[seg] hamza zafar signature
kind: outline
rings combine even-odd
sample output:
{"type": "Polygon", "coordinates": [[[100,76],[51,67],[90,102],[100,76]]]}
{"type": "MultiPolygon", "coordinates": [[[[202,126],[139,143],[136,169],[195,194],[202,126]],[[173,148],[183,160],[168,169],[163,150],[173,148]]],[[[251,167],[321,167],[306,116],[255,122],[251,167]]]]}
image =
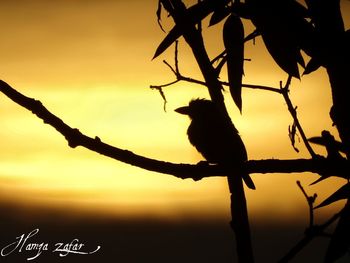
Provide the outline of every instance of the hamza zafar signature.
{"type": "Polygon", "coordinates": [[[20,236],[16,237],[16,241],[12,242],[1,249],[0,254],[3,257],[5,257],[16,252],[20,253],[25,252],[32,252],[35,254],[32,256],[27,258],[28,261],[33,260],[40,256],[44,251],[49,251],[49,250],[53,253],[58,253],[60,257],[64,257],[69,254],[73,254],[88,255],[93,254],[100,250],[101,247],[99,245],[95,250],[88,252],[83,250],[84,244],[79,241],[79,239],[74,239],[69,243],[55,243],[54,248],[49,248],[49,243],[41,242],[43,243],[31,243],[30,239],[39,233],[39,229],[35,229],[27,234],[28,235],[23,234],[20,236]]]}

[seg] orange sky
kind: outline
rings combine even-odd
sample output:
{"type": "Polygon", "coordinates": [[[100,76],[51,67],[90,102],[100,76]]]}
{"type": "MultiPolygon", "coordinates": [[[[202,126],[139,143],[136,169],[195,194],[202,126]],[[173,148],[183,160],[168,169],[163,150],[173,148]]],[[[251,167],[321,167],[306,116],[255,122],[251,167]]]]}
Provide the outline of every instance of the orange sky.
{"type": "MultiPolygon", "coordinates": [[[[187,141],[186,132],[189,121],[173,112],[176,107],[186,104],[192,97],[208,97],[205,88],[183,83],[167,88],[168,110],[164,113],[162,100],[158,93],[149,89],[149,84],[160,84],[173,80],[173,76],[161,61],[166,58],[172,64],[173,48],[155,61],[151,61],[154,51],[164,36],[157,24],[155,14],[158,1],[94,1],[78,0],[44,1],[0,1],[0,59],[0,78],[28,96],[41,100],[50,110],[72,126],[91,136],[98,136],[104,141],[149,157],[176,162],[196,163],[202,158],[187,141]]],[[[225,178],[209,178],[199,182],[185,181],[166,175],[147,172],[109,159],[81,148],[70,149],[60,134],[5,97],[1,95],[0,112],[1,125],[0,178],[0,199],[4,202],[9,202],[79,209],[88,211],[121,215],[146,215],[181,218],[208,216],[229,218],[229,197],[225,178]]],[[[264,91],[243,90],[243,116],[239,114],[227,95],[228,107],[246,145],[250,159],[273,158],[298,158],[309,157],[302,144],[297,144],[301,151],[298,155],[289,144],[288,127],[292,121],[281,96],[264,91]]],[[[276,217],[293,219],[307,216],[306,203],[295,182],[299,178],[305,186],[318,177],[310,174],[287,175],[253,175],[258,191],[247,191],[249,208],[253,218],[276,217]]],[[[318,135],[325,128],[335,133],[328,116],[331,101],[328,81],[324,69],[293,83],[291,95],[308,137],[318,135]]],[[[272,61],[259,39],[254,47],[252,43],[246,45],[246,57],[253,59],[246,63],[244,82],[278,87],[279,80],[285,80],[286,76],[272,61]]],[[[185,75],[201,78],[188,48],[180,44],[180,67],[185,75]]],[[[206,33],[206,42],[210,55],[214,56],[222,50],[221,32],[211,27],[206,33]]],[[[319,191],[321,200],[344,182],[332,179],[306,190],[311,193],[319,191]]],[[[350,1],[342,1],[347,27],[349,27],[350,1]]],[[[319,214],[330,214],[325,208],[319,214]]],[[[170,23],[165,22],[166,29],[170,29],[170,23]]],[[[324,153],[322,149],[316,148],[320,153],[324,153]]],[[[246,24],[249,33],[250,25],[246,24]]]]}

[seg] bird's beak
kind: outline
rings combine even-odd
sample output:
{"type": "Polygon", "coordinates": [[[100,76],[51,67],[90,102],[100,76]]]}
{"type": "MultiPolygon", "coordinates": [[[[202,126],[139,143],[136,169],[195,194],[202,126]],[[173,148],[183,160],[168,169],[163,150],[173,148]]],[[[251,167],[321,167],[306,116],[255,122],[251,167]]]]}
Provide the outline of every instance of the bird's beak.
{"type": "Polygon", "coordinates": [[[187,106],[183,106],[185,107],[182,107],[175,109],[175,112],[186,115],[189,115],[189,107],[187,106]]]}

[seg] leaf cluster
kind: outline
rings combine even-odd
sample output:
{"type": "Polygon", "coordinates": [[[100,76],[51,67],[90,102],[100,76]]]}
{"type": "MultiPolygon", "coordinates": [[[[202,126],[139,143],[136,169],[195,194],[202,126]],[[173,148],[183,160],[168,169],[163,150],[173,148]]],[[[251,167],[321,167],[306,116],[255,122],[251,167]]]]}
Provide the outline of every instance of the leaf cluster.
{"type": "MultiPolygon", "coordinates": [[[[312,73],[322,66],[328,69],[338,63],[344,63],[349,64],[350,56],[350,30],[345,30],[340,10],[340,0],[307,0],[303,2],[295,0],[247,0],[243,1],[235,0],[203,0],[187,8],[183,8],[181,22],[177,22],[157,48],[154,58],[158,57],[176,41],[187,33],[189,27],[195,27],[201,31],[204,18],[210,17],[208,26],[215,26],[223,21],[222,36],[225,50],[211,61],[218,78],[223,67],[227,70],[227,81],[232,99],[242,113],[242,99],[241,92],[243,87],[242,78],[244,74],[244,43],[261,36],[268,52],[275,62],[289,77],[286,85],[280,89],[280,93],[285,97],[289,110],[293,117],[294,122],[289,128],[289,135],[294,149],[298,151],[295,145],[298,130],[313,159],[314,158],[321,158],[313,152],[308,142],[326,147],[328,161],[348,161],[344,155],[349,155],[349,150],[342,142],[336,141],[328,131],[323,131],[321,136],[308,139],[304,135],[296,114],[297,107],[293,106],[288,96],[289,86],[291,78],[299,79],[304,75],[312,73]],[[244,25],[243,20],[250,20],[255,27],[255,32],[245,37],[244,25]]],[[[346,215],[345,211],[332,238],[326,257],[326,262],[333,262],[346,253],[350,245],[349,239],[350,233],[350,222],[342,220],[346,215]],[[345,241],[344,235],[338,234],[346,230],[348,235],[345,241]]],[[[343,199],[350,199],[350,183],[347,183],[313,209],[322,207],[343,199]]],[[[176,55],[176,70],[172,69],[178,80],[184,80],[198,83],[199,81],[184,77],[179,73],[176,55]]],[[[336,175],[332,172],[320,173],[321,177],[315,183],[336,175]]],[[[161,24],[161,10],[165,1],[159,0],[157,15],[159,23],[161,24]]],[[[350,179],[349,173],[345,171],[342,175],[345,179],[350,179]]],[[[167,1],[169,11],[169,3],[175,3],[173,9],[179,1],[167,1]]],[[[311,200],[314,204],[316,196],[311,200]]]]}

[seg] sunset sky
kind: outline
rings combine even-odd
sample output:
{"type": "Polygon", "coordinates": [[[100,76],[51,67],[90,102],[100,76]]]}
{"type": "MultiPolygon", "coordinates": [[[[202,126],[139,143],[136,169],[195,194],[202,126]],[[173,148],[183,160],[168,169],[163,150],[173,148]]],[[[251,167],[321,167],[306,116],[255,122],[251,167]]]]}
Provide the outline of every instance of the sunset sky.
{"type": "MultiPolygon", "coordinates": [[[[104,142],[149,157],[172,162],[195,163],[203,159],[189,143],[186,136],[189,120],[173,111],[178,107],[187,104],[192,98],[208,97],[206,88],[183,82],[165,89],[168,102],[167,111],[163,111],[162,97],[148,86],[171,82],[175,78],[161,60],[165,59],[173,65],[173,47],[156,60],[151,60],[158,45],[165,35],[158,26],[156,16],[157,0],[114,1],[104,0],[8,1],[0,0],[0,78],[25,95],[39,100],[53,113],[88,136],[99,136],[104,142]]],[[[174,218],[180,220],[205,217],[229,219],[229,193],[225,178],[204,179],[198,182],[178,179],[168,175],[153,173],[121,163],[82,148],[71,149],[60,134],[27,111],[0,94],[0,201],[19,207],[47,207],[121,216],[154,216],[166,219],[174,218]]],[[[277,159],[310,158],[302,143],[296,143],[301,153],[296,153],[290,145],[287,127],[293,122],[281,95],[264,91],[244,89],[243,94],[243,115],[235,108],[228,93],[226,99],[231,116],[245,143],[250,159],[277,159]]],[[[293,175],[285,174],[252,174],[257,191],[247,190],[248,205],[253,221],[275,219],[304,221],[307,217],[307,204],[295,181],[300,180],[305,187],[318,177],[306,173],[293,175]]],[[[298,110],[299,117],[308,137],[316,136],[326,129],[337,135],[328,116],[331,103],[329,83],[324,68],[310,75],[292,82],[291,97],[298,110]]],[[[245,64],[244,83],[264,85],[278,87],[280,80],[286,81],[286,74],[275,65],[263,45],[262,40],[258,38],[255,46],[251,43],[246,44],[246,57],[253,60],[245,64]]],[[[184,75],[202,79],[188,47],[180,40],[180,69],[184,75]]],[[[221,35],[222,23],[214,28],[205,29],[206,44],[211,58],[223,50],[221,35]]],[[[345,181],[331,179],[316,186],[305,188],[311,194],[317,191],[320,202],[345,181]]],[[[350,2],[343,0],[342,6],[346,27],[350,28],[350,2]]],[[[335,208],[319,210],[318,215],[329,215],[335,208]]],[[[245,20],[246,35],[253,30],[252,26],[245,20]]],[[[171,22],[164,17],[164,26],[168,31],[171,27],[171,22]]],[[[317,153],[324,154],[324,149],[315,146],[317,153]]]]}

